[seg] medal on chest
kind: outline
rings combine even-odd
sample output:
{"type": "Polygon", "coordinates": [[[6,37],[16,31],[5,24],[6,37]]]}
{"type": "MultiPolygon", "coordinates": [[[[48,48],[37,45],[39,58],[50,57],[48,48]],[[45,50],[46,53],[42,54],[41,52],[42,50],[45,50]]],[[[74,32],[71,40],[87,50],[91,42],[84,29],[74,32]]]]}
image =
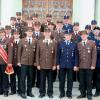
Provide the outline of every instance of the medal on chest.
{"type": "Polygon", "coordinates": [[[89,47],[87,49],[89,54],[91,51],[89,47]]]}
{"type": "Polygon", "coordinates": [[[61,52],[64,52],[64,49],[62,47],[61,52]]]}
{"type": "Polygon", "coordinates": [[[53,46],[52,49],[51,53],[54,53],[53,46]]]}

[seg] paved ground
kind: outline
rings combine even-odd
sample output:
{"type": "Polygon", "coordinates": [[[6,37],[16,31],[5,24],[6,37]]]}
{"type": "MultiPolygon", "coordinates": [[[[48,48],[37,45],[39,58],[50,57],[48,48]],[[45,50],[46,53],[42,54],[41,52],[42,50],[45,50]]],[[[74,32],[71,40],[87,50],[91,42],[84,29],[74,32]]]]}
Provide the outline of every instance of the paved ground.
{"type": "MultiPolygon", "coordinates": [[[[57,81],[54,85],[54,98],[53,99],[49,99],[48,96],[45,97],[41,99],[38,98],[39,94],[39,90],[37,88],[33,88],[33,94],[36,96],[33,98],[27,97],[27,99],[24,100],[68,100],[70,99],[66,98],[68,97],[61,99],[58,98],[59,94],[59,91],[58,86],[59,86],[57,81]]],[[[25,99],[23,99],[19,96],[17,94],[15,95],[6,97],[2,96],[0,96],[0,100],[23,100],[25,99]]],[[[71,100],[80,100],[76,98],[80,93],[78,89],[78,83],[74,83],[73,92],[73,98],[71,100]]],[[[93,98],[93,100],[100,100],[100,97],[96,98],[93,98]]],[[[87,100],[85,97],[84,99],[80,99],[83,100],[87,100]]],[[[95,91],[96,90],[93,90],[93,95],[95,91]]]]}

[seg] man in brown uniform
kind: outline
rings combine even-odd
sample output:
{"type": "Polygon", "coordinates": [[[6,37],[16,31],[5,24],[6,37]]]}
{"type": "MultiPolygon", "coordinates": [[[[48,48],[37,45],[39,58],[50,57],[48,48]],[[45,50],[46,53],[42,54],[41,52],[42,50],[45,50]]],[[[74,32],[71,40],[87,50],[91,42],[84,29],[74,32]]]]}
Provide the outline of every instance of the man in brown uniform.
{"type": "Polygon", "coordinates": [[[63,25],[63,21],[57,21],[56,25],[56,29],[53,35],[56,41],[59,42],[63,40],[64,40],[64,34],[63,25]]]}
{"type": "Polygon", "coordinates": [[[32,93],[32,75],[33,77],[32,71],[33,73],[32,69],[33,71],[33,67],[35,60],[35,53],[36,49],[35,51],[36,47],[36,40],[32,38],[32,34],[33,34],[32,28],[27,28],[26,30],[26,34],[27,34],[26,38],[24,38],[20,41],[18,49],[18,66],[21,66],[21,74],[20,78],[21,76],[20,85],[21,92],[20,96],[23,98],[26,98],[26,92],[27,92],[27,96],[34,97],[34,95],[32,93]],[[27,91],[26,89],[26,76],[27,78],[27,91]]]}
{"type": "MultiPolygon", "coordinates": [[[[63,21],[57,21],[56,25],[56,29],[53,31],[52,35],[57,42],[57,45],[60,41],[64,40],[64,34],[63,25],[63,21]]],[[[54,71],[53,72],[53,82],[57,81],[56,80],[57,74],[57,70],[56,70],[54,71]]],[[[59,78],[59,73],[58,76],[59,78]]]]}
{"type": "Polygon", "coordinates": [[[6,25],[5,27],[6,37],[8,37],[10,39],[12,35],[11,30],[11,26],[10,25],[6,25]]]}
{"type": "Polygon", "coordinates": [[[46,76],[48,80],[48,88],[47,93],[49,97],[49,98],[53,98],[53,86],[52,75],[52,71],[56,69],[56,52],[57,46],[56,41],[50,38],[51,34],[50,29],[46,28],[44,31],[44,35],[45,37],[43,40],[39,40],[37,44],[37,48],[36,57],[37,68],[40,70],[40,74],[41,78],[39,79],[41,79],[40,84],[40,93],[39,98],[41,98],[45,96],[46,91],[45,87],[46,89],[45,85],[46,87],[46,76]]]}
{"type": "Polygon", "coordinates": [[[37,17],[39,17],[37,13],[33,13],[32,18],[33,23],[32,21],[33,25],[35,22],[39,21],[39,18],[37,17]]]}
{"type": "Polygon", "coordinates": [[[11,17],[10,20],[11,32],[12,35],[14,31],[14,30],[16,27],[15,23],[16,25],[16,17],[11,17]]]}
{"type": "MultiPolygon", "coordinates": [[[[5,74],[5,70],[7,65],[7,63],[5,63],[5,62],[1,56],[0,57],[0,94],[4,94],[5,98],[6,97],[8,96],[9,88],[9,81],[8,76],[9,75],[5,74]]],[[[6,34],[3,27],[2,29],[1,27],[0,32],[0,44],[7,54],[8,52],[8,48],[9,38],[5,37],[6,34]]]]}
{"type": "MultiPolygon", "coordinates": [[[[42,32],[40,32],[41,27],[41,23],[37,21],[36,23],[35,21],[33,26],[34,30],[32,37],[33,35],[33,38],[36,38],[38,40],[42,39],[44,37],[42,32]]],[[[40,84],[40,70],[36,69],[35,71],[33,68],[33,87],[35,84],[35,78],[36,80],[36,87],[39,88],[40,84]]],[[[37,68],[36,65],[35,67],[37,68]]]]}
{"type": "Polygon", "coordinates": [[[34,29],[33,34],[33,38],[39,39],[38,40],[43,38],[44,37],[41,31],[40,32],[41,27],[41,23],[37,21],[37,22],[34,23],[33,27],[34,29]]]}
{"type": "Polygon", "coordinates": [[[88,40],[88,35],[86,31],[83,31],[81,32],[82,36],[81,34],[82,41],[79,43],[78,44],[79,60],[79,66],[80,72],[79,70],[80,84],[80,89],[81,95],[76,98],[82,98],[86,97],[86,92],[87,94],[87,96],[88,100],[92,100],[92,78],[93,70],[95,69],[96,61],[96,57],[97,55],[95,42],[91,40],[88,40]]]}
{"type": "Polygon", "coordinates": [[[48,24],[52,22],[52,15],[50,14],[46,14],[46,17],[45,22],[42,23],[41,28],[41,32],[44,32],[44,30],[48,25],[48,24]]]}
{"type": "Polygon", "coordinates": [[[10,76],[10,81],[11,91],[10,95],[12,95],[16,93],[16,74],[18,79],[18,83],[17,87],[18,85],[18,90],[17,91],[19,95],[20,93],[20,67],[17,65],[18,61],[18,47],[20,39],[19,36],[20,38],[19,30],[17,29],[15,29],[13,33],[13,35],[11,39],[10,40],[9,47],[8,47],[10,51],[9,50],[8,59],[8,64],[12,64],[14,71],[15,72],[11,75],[10,76]]]}
{"type": "Polygon", "coordinates": [[[26,31],[24,31],[26,27],[26,25],[27,25],[25,21],[22,20],[22,13],[20,12],[16,12],[16,25],[15,23],[16,29],[17,27],[20,31],[20,38],[24,38],[25,36],[24,32],[26,31]]]}

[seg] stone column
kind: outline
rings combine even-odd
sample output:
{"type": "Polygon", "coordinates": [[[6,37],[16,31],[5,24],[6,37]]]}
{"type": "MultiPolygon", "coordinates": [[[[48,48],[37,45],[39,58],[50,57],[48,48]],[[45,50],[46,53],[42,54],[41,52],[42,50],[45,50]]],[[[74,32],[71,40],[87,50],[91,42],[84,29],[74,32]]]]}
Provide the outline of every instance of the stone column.
{"type": "Polygon", "coordinates": [[[100,25],[100,0],[95,0],[95,19],[97,20],[99,27],[100,25]]]}

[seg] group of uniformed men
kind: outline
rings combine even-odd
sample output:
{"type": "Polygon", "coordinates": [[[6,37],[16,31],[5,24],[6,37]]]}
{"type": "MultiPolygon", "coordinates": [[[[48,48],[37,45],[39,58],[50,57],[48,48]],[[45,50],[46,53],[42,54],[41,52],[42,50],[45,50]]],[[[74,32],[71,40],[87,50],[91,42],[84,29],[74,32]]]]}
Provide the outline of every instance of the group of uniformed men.
{"type": "Polygon", "coordinates": [[[73,83],[74,81],[78,79],[79,83],[79,89],[81,94],[76,98],[83,98],[87,96],[88,100],[92,100],[92,93],[93,84],[95,85],[96,91],[94,95],[93,96],[96,97],[100,95],[100,40],[100,29],[97,25],[97,21],[96,20],[92,20],[90,25],[86,25],[85,29],[82,31],[79,30],[79,23],[77,22],[73,23],[73,26],[70,22],[70,16],[65,15],[63,21],[58,20],[55,25],[52,21],[52,15],[47,13],[46,17],[46,21],[41,24],[38,20],[38,14],[33,14],[32,17],[28,17],[26,21],[22,21],[22,16],[20,12],[16,12],[16,17],[11,17],[10,21],[12,25],[6,25],[5,28],[1,28],[0,31],[0,45],[3,50],[7,53],[8,57],[8,62],[6,63],[0,53],[0,95],[2,95],[3,94],[6,98],[9,94],[10,95],[16,94],[16,92],[23,98],[27,98],[27,96],[34,97],[32,93],[32,87],[36,86],[37,87],[39,88],[39,92],[40,92],[39,98],[45,97],[46,93],[46,77],[48,86],[47,90],[47,94],[49,98],[53,98],[53,82],[55,82],[56,78],[57,74],[58,75],[59,83],[59,88],[60,94],[59,98],[62,98],[66,96],[71,99],[72,97],[72,93],[73,83]],[[10,78],[5,72],[7,66],[12,66],[14,70],[14,73],[10,75],[10,78]],[[65,93],[65,91],[66,73],[67,75],[67,89],[65,93]],[[16,75],[18,81],[16,86],[16,75]],[[11,90],[11,93],[9,93],[9,86],[11,90]],[[76,78],[75,76],[77,76],[77,79],[76,78]]]}

